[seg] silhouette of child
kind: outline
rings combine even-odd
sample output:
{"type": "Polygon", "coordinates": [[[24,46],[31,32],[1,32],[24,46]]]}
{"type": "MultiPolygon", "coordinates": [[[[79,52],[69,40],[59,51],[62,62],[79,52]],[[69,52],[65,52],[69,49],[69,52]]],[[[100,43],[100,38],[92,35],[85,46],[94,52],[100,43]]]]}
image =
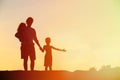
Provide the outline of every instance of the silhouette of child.
{"type": "Polygon", "coordinates": [[[26,24],[24,23],[20,23],[18,27],[17,32],[15,35],[15,37],[17,37],[21,43],[22,41],[23,43],[25,33],[26,31],[26,24]]]}
{"type": "Polygon", "coordinates": [[[45,51],[46,52],[44,60],[45,71],[49,70],[48,69],[48,67],[51,72],[52,68],[52,49],[55,49],[56,50],[65,52],[67,50],[63,49],[60,49],[56,48],[51,45],[50,44],[51,40],[50,37],[48,37],[45,39],[46,45],[45,44],[42,51],[44,52],[45,51]]]}

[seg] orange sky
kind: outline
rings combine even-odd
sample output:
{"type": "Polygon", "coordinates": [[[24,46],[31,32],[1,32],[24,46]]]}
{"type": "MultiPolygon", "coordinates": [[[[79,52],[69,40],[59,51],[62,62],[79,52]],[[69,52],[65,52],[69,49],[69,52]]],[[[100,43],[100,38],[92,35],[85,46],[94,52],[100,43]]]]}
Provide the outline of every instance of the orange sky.
{"type": "MultiPolygon", "coordinates": [[[[0,3],[0,32],[1,36],[0,43],[0,70],[14,70],[23,69],[22,62],[20,58],[20,43],[14,36],[17,30],[17,28],[20,22],[25,22],[26,18],[30,16],[34,17],[34,22],[32,26],[36,29],[37,35],[41,45],[45,45],[44,39],[49,36],[50,36],[52,40],[51,44],[59,48],[64,48],[68,51],[64,53],[57,51],[53,51],[53,69],[58,70],[66,70],[73,71],[78,69],[87,70],[91,67],[96,67],[98,70],[101,66],[106,65],[111,65],[112,67],[119,66],[120,64],[120,57],[119,59],[120,53],[120,36],[119,38],[120,32],[119,23],[120,19],[119,8],[120,10],[119,3],[119,2],[112,0],[43,0],[37,0],[36,2],[33,0],[29,0],[29,2],[24,0],[2,0],[0,3]]],[[[36,48],[36,52],[37,58],[35,68],[37,70],[42,70],[44,69],[43,62],[44,58],[44,54],[40,51],[39,50],[37,46],[35,46],[36,48]]]]}

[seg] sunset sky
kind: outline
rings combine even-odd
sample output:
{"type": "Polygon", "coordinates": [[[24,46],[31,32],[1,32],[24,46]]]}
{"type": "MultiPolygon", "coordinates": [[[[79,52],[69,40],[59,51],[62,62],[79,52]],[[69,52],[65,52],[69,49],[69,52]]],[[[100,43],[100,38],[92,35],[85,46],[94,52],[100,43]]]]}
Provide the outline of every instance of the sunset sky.
{"type": "MultiPolygon", "coordinates": [[[[55,46],[55,47],[63,49],[63,48],[67,50],[67,52],[61,52],[53,50],[53,70],[66,70],[70,71],[81,70],[87,70],[92,67],[94,67],[98,69],[102,66],[105,65],[111,65],[111,67],[113,67],[120,66],[120,1],[118,0],[0,0],[0,70],[23,70],[23,61],[20,57],[20,43],[18,39],[14,36],[17,31],[18,26],[20,22],[25,22],[28,16],[29,17],[30,16],[34,18],[34,22],[32,26],[36,31],[41,46],[43,46],[45,43],[44,39],[49,36],[52,40],[51,45],[55,46]]],[[[35,70],[44,70],[44,57],[45,53],[42,53],[39,49],[37,45],[35,45],[37,58],[36,59],[35,70]]]]}

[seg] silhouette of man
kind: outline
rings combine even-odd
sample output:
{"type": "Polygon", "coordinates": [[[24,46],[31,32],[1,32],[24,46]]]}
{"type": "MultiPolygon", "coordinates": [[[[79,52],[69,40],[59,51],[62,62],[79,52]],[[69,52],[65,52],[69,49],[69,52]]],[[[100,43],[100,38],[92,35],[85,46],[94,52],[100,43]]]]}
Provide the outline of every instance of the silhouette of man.
{"type": "Polygon", "coordinates": [[[33,18],[32,17],[28,17],[26,21],[27,25],[26,26],[26,31],[25,29],[24,33],[20,34],[22,33],[17,32],[19,33],[16,33],[15,37],[16,35],[16,37],[21,39],[21,58],[24,59],[23,66],[24,64],[24,70],[27,71],[28,69],[28,64],[27,66],[28,61],[28,57],[30,57],[30,62],[31,60],[30,67],[31,71],[35,70],[34,69],[35,61],[36,58],[34,45],[33,41],[35,41],[35,42],[38,46],[40,49],[41,51],[42,49],[37,38],[35,28],[34,30],[31,26],[33,22],[33,18]],[[19,35],[21,35],[21,36],[20,38],[19,35]],[[23,35],[21,34],[23,34],[25,34],[23,35]]]}

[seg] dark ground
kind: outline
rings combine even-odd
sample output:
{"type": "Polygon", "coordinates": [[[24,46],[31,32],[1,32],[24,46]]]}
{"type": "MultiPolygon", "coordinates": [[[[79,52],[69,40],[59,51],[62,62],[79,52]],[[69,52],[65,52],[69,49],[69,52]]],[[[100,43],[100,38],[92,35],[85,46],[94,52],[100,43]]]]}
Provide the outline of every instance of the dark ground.
{"type": "Polygon", "coordinates": [[[0,80],[120,80],[120,71],[77,71],[73,72],[65,71],[47,71],[49,72],[41,71],[32,71],[34,72],[28,71],[29,72],[21,71],[0,71],[0,80]]]}

